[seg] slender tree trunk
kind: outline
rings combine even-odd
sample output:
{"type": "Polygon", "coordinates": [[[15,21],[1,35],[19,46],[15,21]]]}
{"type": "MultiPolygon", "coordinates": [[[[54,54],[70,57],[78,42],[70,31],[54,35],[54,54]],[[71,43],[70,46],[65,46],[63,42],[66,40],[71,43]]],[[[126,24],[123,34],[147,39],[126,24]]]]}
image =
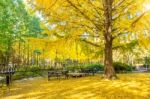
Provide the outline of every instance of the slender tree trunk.
{"type": "Polygon", "coordinates": [[[6,58],[5,65],[8,66],[10,61],[10,59],[12,52],[12,46],[11,48],[12,44],[10,40],[9,41],[7,47],[6,58]]]}
{"type": "Polygon", "coordinates": [[[104,72],[104,77],[108,79],[115,79],[116,77],[115,71],[113,65],[112,45],[113,41],[112,34],[112,6],[113,0],[103,0],[104,16],[105,17],[104,22],[104,31],[105,47],[105,56],[104,63],[105,67],[104,72]]]}
{"type": "Polygon", "coordinates": [[[30,63],[30,49],[29,42],[28,40],[27,49],[27,64],[29,67],[30,63]]]}
{"type": "Polygon", "coordinates": [[[17,65],[20,66],[21,60],[21,41],[19,39],[18,48],[18,54],[17,61],[17,65]]]}

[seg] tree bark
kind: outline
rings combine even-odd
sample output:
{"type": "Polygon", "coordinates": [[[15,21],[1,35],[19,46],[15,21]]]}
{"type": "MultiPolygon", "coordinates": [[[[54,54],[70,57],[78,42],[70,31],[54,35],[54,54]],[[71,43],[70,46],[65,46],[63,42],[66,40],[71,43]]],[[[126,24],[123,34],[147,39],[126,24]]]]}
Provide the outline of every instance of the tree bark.
{"type": "Polygon", "coordinates": [[[112,8],[113,0],[103,0],[104,16],[104,32],[105,48],[105,56],[104,63],[105,67],[104,72],[104,77],[108,79],[116,79],[116,75],[113,65],[113,61],[112,46],[113,41],[112,34],[112,8]]]}

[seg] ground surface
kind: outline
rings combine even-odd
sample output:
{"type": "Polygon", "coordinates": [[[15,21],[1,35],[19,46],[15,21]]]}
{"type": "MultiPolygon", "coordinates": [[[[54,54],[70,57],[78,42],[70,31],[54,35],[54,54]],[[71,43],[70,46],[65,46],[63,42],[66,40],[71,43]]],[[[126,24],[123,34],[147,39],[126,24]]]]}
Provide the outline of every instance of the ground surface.
{"type": "Polygon", "coordinates": [[[57,80],[47,81],[47,78],[37,78],[25,80],[16,81],[11,85],[9,89],[5,87],[1,87],[0,92],[0,99],[150,99],[150,73],[146,73],[144,74],[124,74],[118,75],[120,79],[112,81],[101,79],[101,75],[87,77],[79,78],[72,78],[68,80],[57,80]]]}

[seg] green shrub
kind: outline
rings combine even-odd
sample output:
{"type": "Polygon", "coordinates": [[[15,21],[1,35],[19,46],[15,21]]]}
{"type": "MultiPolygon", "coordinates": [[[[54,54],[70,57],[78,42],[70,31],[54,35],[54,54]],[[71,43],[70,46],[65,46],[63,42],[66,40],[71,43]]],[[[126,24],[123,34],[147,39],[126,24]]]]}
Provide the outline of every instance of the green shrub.
{"type": "Polygon", "coordinates": [[[66,69],[71,71],[83,69],[93,69],[97,71],[101,71],[104,70],[104,66],[101,64],[81,64],[77,66],[76,64],[75,66],[73,65],[67,66],[66,69]]]}
{"type": "Polygon", "coordinates": [[[132,71],[132,66],[129,65],[125,63],[118,62],[114,62],[113,65],[115,69],[116,72],[123,72],[132,71]]]}
{"type": "Polygon", "coordinates": [[[45,72],[41,71],[41,68],[37,66],[27,66],[29,67],[25,66],[27,67],[20,67],[18,71],[17,69],[17,72],[13,75],[13,79],[15,79],[15,80],[24,78],[35,77],[43,75],[43,73],[45,72]]]}
{"type": "Polygon", "coordinates": [[[103,71],[104,70],[104,66],[101,64],[86,64],[84,67],[84,68],[93,69],[97,71],[103,71]]]}
{"type": "Polygon", "coordinates": [[[81,69],[81,66],[74,65],[70,65],[66,67],[67,70],[72,71],[81,69]]]}
{"type": "Polygon", "coordinates": [[[150,56],[146,57],[144,59],[144,67],[150,67],[150,56]]]}

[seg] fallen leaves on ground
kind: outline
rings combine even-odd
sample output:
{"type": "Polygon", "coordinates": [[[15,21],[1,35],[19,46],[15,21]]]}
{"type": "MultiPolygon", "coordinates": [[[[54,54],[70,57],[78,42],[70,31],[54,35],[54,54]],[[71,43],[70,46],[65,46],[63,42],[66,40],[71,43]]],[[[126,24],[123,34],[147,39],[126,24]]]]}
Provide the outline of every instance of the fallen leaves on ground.
{"type": "Polygon", "coordinates": [[[137,74],[119,74],[119,79],[117,80],[109,80],[101,79],[102,75],[91,76],[87,77],[77,78],[71,78],[67,79],[55,80],[48,81],[47,78],[38,78],[23,80],[18,81],[14,81],[10,88],[1,88],[0,91],[1,89],[0,97],[2,97],[2,99],[150,99],[150,73],[141,73],[137,74]]]}

